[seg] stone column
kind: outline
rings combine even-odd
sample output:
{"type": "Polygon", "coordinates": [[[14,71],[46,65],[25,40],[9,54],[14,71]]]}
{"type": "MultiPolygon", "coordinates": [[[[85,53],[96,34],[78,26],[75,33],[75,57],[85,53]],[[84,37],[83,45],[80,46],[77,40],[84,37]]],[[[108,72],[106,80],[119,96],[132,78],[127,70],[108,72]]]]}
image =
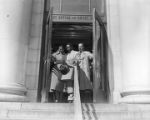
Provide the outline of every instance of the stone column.
{"type": "Polygon", "coordinates": [[[32,0],[0,0],[0,101],[25,101],[25,99],[26,89],[24,85],[25,79],[25,61],[26,57],[28,40],[29,32],[30,19],[31,15],[32,0]]]}
{"type": "Polygon", "coordinates": [[[120,103],[119,102],[121,98],[120,93],[121,88],[122,90],[121,81],[122,80],[121,63],[122,59],[121,58],[120,35],[120,27],[119,22],[120,18],[119,13],[119,6],[118,4],[120,0],[106,0],[107,16],[107,25],[108,43],[108,56],[109,76],[110,94],[110,102],[114,104],[120,103]]]}
{"type": "Polygon", "coordinates": [[[149,15],[150,7],[150,1],[148,0],[119,0],[119,8],[120,14],[119,12],[120,20],[120,31],[121,50],[122,60],[122,67],[121,65],[122,71],[122,84],[123,88],[121,92],[122,99],[121,102],[130,103],[150,103],[150,13],[149,15]]]}

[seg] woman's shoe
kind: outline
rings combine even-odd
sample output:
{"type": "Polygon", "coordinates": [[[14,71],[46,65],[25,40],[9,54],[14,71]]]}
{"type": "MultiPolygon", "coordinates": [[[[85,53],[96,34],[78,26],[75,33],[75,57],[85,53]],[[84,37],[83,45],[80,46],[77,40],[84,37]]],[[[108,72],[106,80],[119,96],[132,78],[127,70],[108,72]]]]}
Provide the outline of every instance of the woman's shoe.
{"type": "Polygon", "coordinates": [[[73,103],[73,100],[68,100],[68,103],[73,103]]]}
{"type": "Polygon", "coordinates": [[[71,103],[73,102],[74,98],[73,94],[70,94],[68,97],[68,102],[71,103]]]}
{"type": "Polygon", "coordinates": [[[55,100],[55,103],[58,103],[58,100],[55,100]]]}

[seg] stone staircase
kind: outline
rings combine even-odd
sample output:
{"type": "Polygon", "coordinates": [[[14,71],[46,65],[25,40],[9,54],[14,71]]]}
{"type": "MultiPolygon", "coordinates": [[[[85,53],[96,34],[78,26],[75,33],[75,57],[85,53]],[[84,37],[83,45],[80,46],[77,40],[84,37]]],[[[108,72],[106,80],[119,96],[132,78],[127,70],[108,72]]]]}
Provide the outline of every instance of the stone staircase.
{"type": "Polygon", "coordinates": [[[84,103],[82,104],[83,120],[150,120],[150,105],[148,104],[91,104],[93,103],[89,104],[84,103]]]}
{"type": "Polygon", "coordinates": [[[66,103],[68,104],[62,103],[28,103],[5,103],[1,102],[0,105],[0,120],[72,120],[74,117],[74,105],[72,104],[66,103]]]}
{"type": "MultiPolygon", "coordinates": [[[[8,102],[0,102],[0,120],[73,120],[74,118],[74,104],[72,103],[28,103],[8,102]]],[[[86,103],[82,103],[82,112],[83,120],[150,120],[150,105],[148,104],[100,104],[86,103]]]]}

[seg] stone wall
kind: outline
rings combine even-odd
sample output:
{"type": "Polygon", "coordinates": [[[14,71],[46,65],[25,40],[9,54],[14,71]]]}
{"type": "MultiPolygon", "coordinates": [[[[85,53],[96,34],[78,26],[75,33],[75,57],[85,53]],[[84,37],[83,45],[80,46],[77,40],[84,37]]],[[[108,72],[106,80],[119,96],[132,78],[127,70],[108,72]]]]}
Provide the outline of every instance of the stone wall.
{"type": "Polygon", "coordinates": [[[30,36],[28,44],[28,51],[26,63],[26,71],[25,78],[26,80],[25,85],[27,89],[27,97],[29,101],[36,101],[38,85],[39,68],[40,60],[40,52],[41,44],[42,32],[43,14],[44,4],[44,0],[33,0],[32,17],[32,21],[30,26],[31,28],[30,36]]]}
{"type": "Polygon", "coordinates": [[[120,91],[122,87],[121,78],[122,80],[121,71],[121,56],[120,39],[120,34],[119,17],[119,0],[115,0],[111,1],[112,0],[107,0],[106,7],[107,5],[107,27],[108,39],[109,51],[108,55],[109,67],[109,78],[110,86],[112,101],[114,103],[118,103],[118,102],[120,99],[120,91]]]}
{"type": "Polygon", "coordinates": [[[110,81],[114,81],[113,100],[114,103],[122,102],[129,103],[150,103],[150,83],[149,81],[150,77],[149,73],[150,69],[149,64],[150,56],[149,58],[150,44],[149,42],[150,36],[149,37],[150,31],[150,16],[148,12],[150,9],[150,1],[148,0],[143,0],[145,1],[139,0],[125,0],[127,1],[119,0],[107,0],[107,16],[108,30],[109,42],[111,53],[109,57],[110,62],[110,66],[109,70],[113,69],[110,72],[110,77],[111,77],[110,81]]]}

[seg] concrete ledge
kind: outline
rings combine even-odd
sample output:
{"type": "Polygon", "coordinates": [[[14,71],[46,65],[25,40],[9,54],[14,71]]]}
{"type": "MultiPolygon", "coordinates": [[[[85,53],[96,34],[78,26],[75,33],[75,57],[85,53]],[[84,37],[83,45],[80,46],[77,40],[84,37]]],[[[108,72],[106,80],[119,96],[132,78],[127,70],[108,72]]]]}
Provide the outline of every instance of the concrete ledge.
{"type": "Polygon", "coordinates": [[[147,112],[145,111],[150,111],[150,104],[82,104],[82,109],[83,111],[87,111],[96,112],[94,111],[99,112],[114,112],[112,113],[117,112],[115,113],[120,112],[139,112],[143,111],[147,112]]]}
{"type": "Polygon", "coordinates": [[[73,104],[63,103],[29,103],[31,104],[27,103],[23,103],[21,107],[22,110],[41,110],[48,111],[63,112],[74,112],[74,105],[73,104]]]}
{"type": "Polygon", "coordinates": [[[19,102],[21,103],[17,102],[19,103],[15,102],[0,102],[0,111],[5,110],[18,110],[22,111],[27,110],[32,111],[30,110],[37,111],[35,110],[40,111],[40,110],[43,111],[48,111],[63,112],[74,112],[74,106],[73,104],[65,103],[23,103],[19,102]]]}
{"type": "MultiPolygon", "coordinates": [[[[36,103],[10,102],[0,102],[0,120],[46,120],[72,120],[74,117],[74,104],[65,103],[36,103]]],[[[84,120],[94,119],[99,120],[150,120],[150,104],[91,104],[83,103],[82,106],[82,111],[84,120]]]]}
{"type": "Polygon", "coordinates": [[[19,102],[17,101],[23,102],[27,102],[27,100],[26,96],[23,96],[10,94],[5,93],[7,94],[3,93],[0,93],[0,102],[11,102],[9,101],[14,102],[19,102]]]}
{"type": "Polygon", "coordinates": [[[22,118],[26,119],[24,118],[28,119],[26,118],[30,119],[28,118],[33,119],[31,118],[37,119],[42,118],[40,119],[47,118],[52,119],[61,118],[65,120],[65,118],[69,118],[73,117],[74,114],[70,112],[68,113],[69,112],[65,112],[65,109],[63,112],[59,112],[53,111],[54,112],[50,111],[32,111],[34,110],[30,111],[28,110],[26,111],[8,111],[7,116],[10,118],[22,118]]]}
{"type": "Polygon", "coordinates": [[[109,104],[111,105],[105,104],[82,104],[83,110],[83,116],[84,120],[94,119],[97,120],[149,120],[150,118],[150,105],[134,104],[121,104],[113,105],[109,104]]]}
{"type": "Polygon", "coordinates": [[[124,103],[137,104],[150,104],[150,95],[142,95],[138,94],[140,95],[131,95],[123,97],[120,101],[120,103],[124,103]]]}
{"type": "Polygon", "coordinates": [[[17,102],[19,103],[13,102],[0,102],[0,120],[42,120],[69,120],[73,119],[74,115],[74,106],[73,104],[49,103],[25,103],[17,102]]]}

